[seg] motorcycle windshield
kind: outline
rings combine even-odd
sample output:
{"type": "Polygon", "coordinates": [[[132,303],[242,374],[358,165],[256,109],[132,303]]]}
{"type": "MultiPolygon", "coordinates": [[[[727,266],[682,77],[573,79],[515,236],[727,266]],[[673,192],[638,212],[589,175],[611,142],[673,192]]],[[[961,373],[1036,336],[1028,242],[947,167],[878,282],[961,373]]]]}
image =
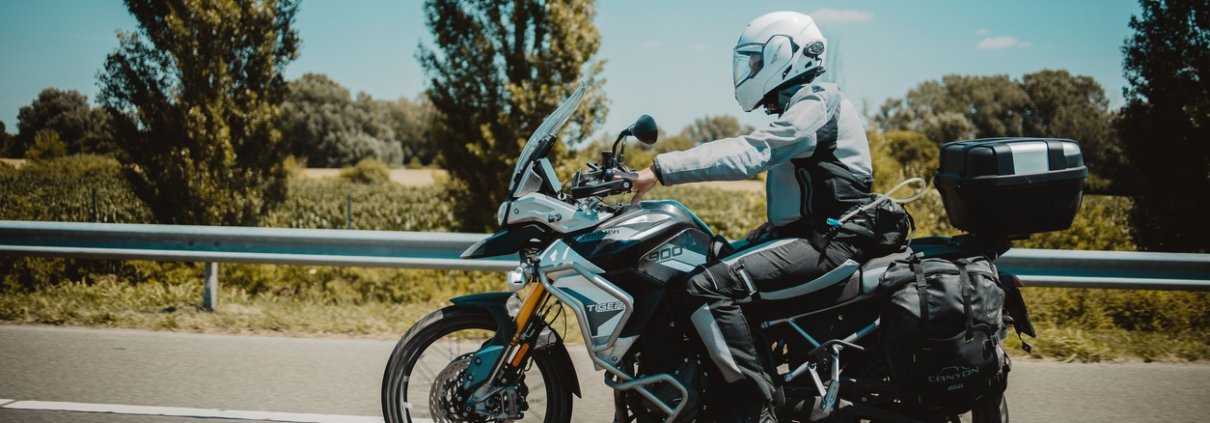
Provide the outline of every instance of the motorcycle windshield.
{"type": "Polygon", "coordinates": [[[539,151],[543,154],[549,152],[549,148],[542,148],[543,140],[552,135],[556,135],[567,122],[578,107],[586,91],[586,86],[582,81],[578,88],[551,113],[531,136],[519,157],[510,182],[509,191],[510,195],[514,192],[519,179],[518,175],[526,169],[530,163],[543,157],[534,157],[539,151]]]}

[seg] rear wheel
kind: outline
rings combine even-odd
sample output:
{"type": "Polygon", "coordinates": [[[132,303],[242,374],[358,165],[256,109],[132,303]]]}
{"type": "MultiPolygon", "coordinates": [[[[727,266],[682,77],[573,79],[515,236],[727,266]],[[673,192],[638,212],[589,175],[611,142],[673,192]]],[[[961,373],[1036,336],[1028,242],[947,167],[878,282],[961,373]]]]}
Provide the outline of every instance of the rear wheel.
{"type": "Polygon", "coordinates": [[[526,360],[530,362],[522,378],[506,386],[500,386],[499,401],[484,401],[490,411],[499,412],[510,407],[509,402],[520,405],[523,417],[516,419],[497,419],[473,413],[462,414],[464,404],[457,394],[472,356],[493,336],[499,325],[487,310],[454,306],[443,309],[424,317],[402,337],[392,353],[383,379],[382,394],[383,415],[387,423],[418,422],[486,422],[509,421],[554,423],[570,421],[572,407],[571,394],[568,384],[555,369],[554,360],[544,351],[532,351],[526,360]]]}
{"type": "Polygon", "coordinates": [[[1002,394],[994,397],[982,400],[976,403],[975,408],[971,410],[970,414],[972,423],[1009,423],[1009,416],[1006,399],[1002,394]]]}

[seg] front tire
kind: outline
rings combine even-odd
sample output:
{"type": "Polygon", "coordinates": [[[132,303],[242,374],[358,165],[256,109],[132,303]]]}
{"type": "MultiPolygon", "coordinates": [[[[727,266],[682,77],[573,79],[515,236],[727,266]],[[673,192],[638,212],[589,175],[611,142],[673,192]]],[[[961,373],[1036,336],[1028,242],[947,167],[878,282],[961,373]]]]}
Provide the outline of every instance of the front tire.
{"type": "MultiPolygon", "coordinates": [[[[467,417],[449,412],[439,403],[450,396],[451,376],[464,369],[470,356],[488,342],[498,327],[498,323],[486,309],[453,306],[439,310],[423,318],[400,339],[391,355],[383,378],[382,395],[383,415],[387,423],[400,423],[426,420],[434,423],[451,422],[492,422],[501,420],[483,418],[474,415],[467,417]]],[[[555,423],[570,421],[572,408],[571,391],[565,375],[560,375],[550,355],[545,351],[531,351],[527,360],[531,363],[521,384],[528,407],[522,419],[508,421],[555,423]]]]}

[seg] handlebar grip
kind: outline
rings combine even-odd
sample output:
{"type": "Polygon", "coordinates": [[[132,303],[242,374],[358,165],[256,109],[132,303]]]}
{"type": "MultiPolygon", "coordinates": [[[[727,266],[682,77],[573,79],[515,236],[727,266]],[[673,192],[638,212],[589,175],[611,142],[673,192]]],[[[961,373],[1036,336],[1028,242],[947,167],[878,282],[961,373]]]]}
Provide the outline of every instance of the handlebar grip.
{"type": "Polygon", "coordinates": [[[572,197],[576,199],[593,196],[606,196],[630,191],[633,187],[637,174],[628,172],[619,172],[617,173],[609,172],[602,176],[609,179],[596,183],[586,183],[581,186],[573,187],[571,190],[572,197]],[[620,179],[613,179],[614,175],[620,179]]]}

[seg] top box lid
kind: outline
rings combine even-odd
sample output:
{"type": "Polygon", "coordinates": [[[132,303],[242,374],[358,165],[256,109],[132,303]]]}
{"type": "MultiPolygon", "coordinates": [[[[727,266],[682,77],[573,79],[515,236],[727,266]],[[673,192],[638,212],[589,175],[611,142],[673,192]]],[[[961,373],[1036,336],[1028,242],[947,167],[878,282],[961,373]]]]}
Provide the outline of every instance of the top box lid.
{"type": "Polygon", "coordinates": [[[1080,168],[1084,167],[1082,156],[1078,142],[1066,139],[1042,138],[990,138],[946,143],[941,148],[940,167],[937,174],[948,174],[952,177],[969,178],[992,176],[1005,176],[1042,173],[1080,168]]]}

